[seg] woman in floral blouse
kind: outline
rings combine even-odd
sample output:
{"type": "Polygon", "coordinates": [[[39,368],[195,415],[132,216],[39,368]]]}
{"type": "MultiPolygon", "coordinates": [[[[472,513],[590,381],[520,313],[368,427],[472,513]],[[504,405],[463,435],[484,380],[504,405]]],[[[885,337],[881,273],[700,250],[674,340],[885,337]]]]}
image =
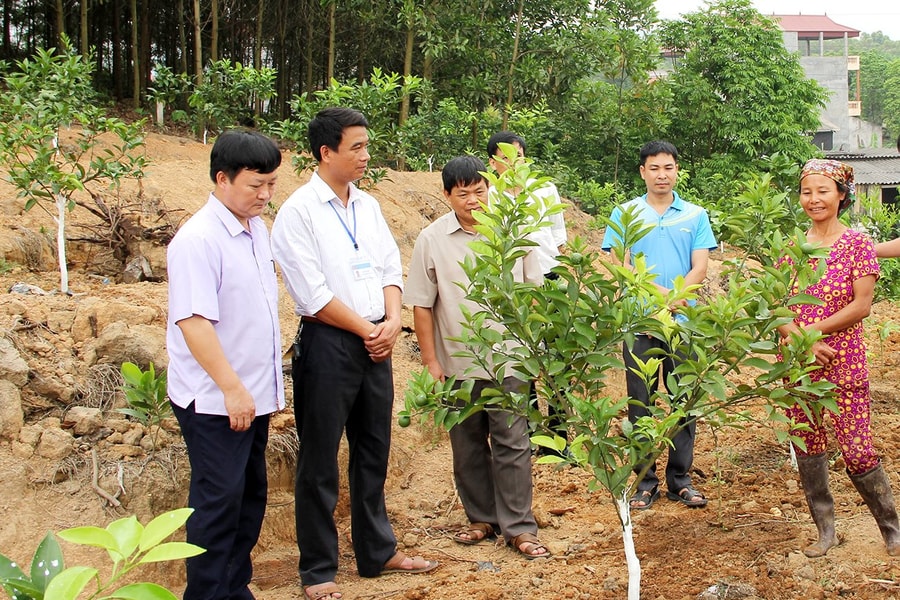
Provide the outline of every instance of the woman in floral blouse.
{"type": "MultiPolygon", "coordinates": [[[[865,344],[863,338],[862,320],[869,314],[879,269],[873,244],[867,236],[849,228],[838,219],[839,214],[853,202],[853,168],[835,160],[812,159],[806,163],[800,176],[800,203],[811,221],[806,241],[830,249],[823,278],[803,291],[821,300],[821,304],[796,305],[797,316],[793,322],[779,329],[785,338],[802,329],[820,331],[822,336],[811,349],[820,368],[810,374],[814,380],[825,379],[833,384],[839,411],[829,414],[851,481],[865,501],[877,522],[891,556],[900,555],[900,527],[890,484],[873,445],[870,423],[871,409],[865,344]]],[[[798,405],[787,412],[798,423],[805,423],[810,429],[794,431],[806,444],[805,452],[796,447],[800,477],[810,512],[818,529],[818,541],[803,551],[809,557],[824,556],[829,549],[839,543],[834,524],[834,502],[828,486],[828,462],[826,454],[826,428],[822,419],[810,419],[798,405]]]]}

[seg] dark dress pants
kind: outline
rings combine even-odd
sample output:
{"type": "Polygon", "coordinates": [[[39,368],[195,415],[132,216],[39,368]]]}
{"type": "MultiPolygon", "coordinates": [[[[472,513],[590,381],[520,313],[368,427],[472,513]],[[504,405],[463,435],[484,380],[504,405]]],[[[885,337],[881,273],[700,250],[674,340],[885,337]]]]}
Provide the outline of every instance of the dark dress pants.
{"type": "MultiPolygon", "coordinates": [[[[668,351],[668,346],[663,342],[645,335],[638,335],[635,339],[632,355],[625,346],[623,352],[626,371],[627,394],[641,405],[630,403],[628,407],[629,420],[634,423],[639,417],[649,415],[650,390],[658,389],[659,376],[649,382],[649,387],[644,383],[643,379],[631,370],[637,367],[634,356],[645,362],[654,355],[647,355],[651,349],[660,348],[668,351]]],[[[691,484],[689,473],[693,463],[696,419],[683,419],[678,423],[681,428],[672,440],[673,444],[669,449],[665,475],[667,488],[674,493],[691,484]]],[[[639,491],[655,489],[659,483],[655,460],[638,486],[639,491]]],[[[667,356],[663,361],[661,368],[664,384],[670,373],[681,363],[676,359],[667,356]]],[[[635,474],[641,470],[642,464],[635,468],[635,474]]]]}
{"type": "Polygon", "coordinates": [[[391,360],[378,363],[371,361],[361,338],[349,332],[320,323],[303,323],[292,366],[294,390],[294,407],[300,444],[295,485],[295,505],[300,577],[304,586],[333,581],[338,568],[338,536],[334,518],[339,489],[338,449],[345,428],[349,447],[349,482],[352,539],[359,574],[364,577],[377,577],[396,550],[396,539],[386,513],[384,493],[391,434],[393,391],[391,360]]]}
{"type": "Polygon", "coordinates": [[[255,416],[248,431],[236,432],[231,429],[228,416],[197,414],[193,403],[185,409],[172,404],[186,444],[191,466],[189,506],[195,510],[186,523],[187,541],[206,549],[206,553],[187,559],[187,583],[183,600],[251,600],[255,598],[248,588],[252,576],[251,551],[257,543],[265,512],[267,497],[267,477],[265,452],[268,439],[269,415],[255,416]]]}

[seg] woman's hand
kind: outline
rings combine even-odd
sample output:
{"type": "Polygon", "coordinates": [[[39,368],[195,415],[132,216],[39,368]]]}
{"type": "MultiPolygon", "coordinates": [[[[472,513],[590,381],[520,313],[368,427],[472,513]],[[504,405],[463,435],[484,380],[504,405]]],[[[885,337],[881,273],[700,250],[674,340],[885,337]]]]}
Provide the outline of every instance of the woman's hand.
{"type": "Polygon", "coordinates": [[[815,363],[820,366],[823,367],[827,366],[837,355],[837,351],[828,344],[820,340],[814,343],[811,349],[815,358],[815,363]]]}

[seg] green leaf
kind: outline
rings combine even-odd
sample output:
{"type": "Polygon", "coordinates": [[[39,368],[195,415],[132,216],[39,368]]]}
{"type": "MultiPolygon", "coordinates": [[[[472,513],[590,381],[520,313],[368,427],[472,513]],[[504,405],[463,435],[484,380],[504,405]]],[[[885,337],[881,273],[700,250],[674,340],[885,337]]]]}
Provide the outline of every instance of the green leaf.
{"type": "Polygon", "coordinates": [[[44,598],[47,600],[76,600],[90,581],[97,576],[97,569],[81,566],[76,566],[66,569],[60,573],[50,581],[45,592],[44,598]]]}
{"type": "Polygon", "coordinates": [[[31,580],[33,585],[41,590],[46,590],[49,582],[52,579],[65,569],[64,561],[61,549],[56,539],[53,534],[48,532],[39,545],[32,560],[31,569],[31,580]]]}
{"type": "Polygon", "coordinates": [[[184,542],[168,542],[153,547],[140,559],[139,564],[158,562],[173,560],[179,560],[199,555],[205,552],[206,550],[196,545],[184,542]]]}
{"type": "Polygon", "coordinates": [[[12,600],[41,600],[45,597],[43,591],[34,586],[30,581],[24,579],[20,580],[16,579],[4,580],[0,577],[0,588],[4,589],[10,596],[12,600]]]}
{"type": "Polygon", "coordinates": [[[0,554],[0,581],[4,581],[10,579],[15,579],[28,581],[26,576],[16,563],[4,555],[0,554]]]}
{"type": "Polygon", "coordinates": [[[110,532],[105,529],[93,526],[83,526],[59,531],[58,536],[62,539],[69,542],[84,545],[102,548],[109,551],[120,552],[118,544],[115,538],[110,532]]]}
{"type": "Polygon", "coordinates": [[[183,526],[194,510],[190,508],[183,508],[166,512],[158,516],[145,526],[139,545],[140,550],[144,552],[157,545],[177,530],[183,526]]]}
{"type": "Polygon", "coordinates": [[[106,528],[115,539],[122,559],[126,559],[134,553],[137,548],[141,538],[144,528],[137,519],[135,515],[125,518],[116,520],[109,524],[106,528]]]}
{"type": "Polygon", "coordinates": [[[178,598],[170,591],[163,587],[153,583],[148,583],[144,582],[124,586],[111,594],[109,598],[125,600],[178,600],[178,598]]]}

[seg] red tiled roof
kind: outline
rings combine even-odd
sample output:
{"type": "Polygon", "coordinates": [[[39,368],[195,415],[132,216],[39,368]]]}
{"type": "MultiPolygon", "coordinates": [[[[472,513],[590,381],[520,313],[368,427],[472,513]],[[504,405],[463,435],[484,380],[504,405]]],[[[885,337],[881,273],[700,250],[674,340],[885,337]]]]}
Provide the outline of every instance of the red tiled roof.
{"type": "Polygon", "coordinates": [[[771,15],[779,24],[782,30],[797,33],[799,39],[819,39],[821,33],[825,39],[843,39],[845,32],[848,37],[859,37],[860,31],[834,22],[828,15],[771,15]]]}

